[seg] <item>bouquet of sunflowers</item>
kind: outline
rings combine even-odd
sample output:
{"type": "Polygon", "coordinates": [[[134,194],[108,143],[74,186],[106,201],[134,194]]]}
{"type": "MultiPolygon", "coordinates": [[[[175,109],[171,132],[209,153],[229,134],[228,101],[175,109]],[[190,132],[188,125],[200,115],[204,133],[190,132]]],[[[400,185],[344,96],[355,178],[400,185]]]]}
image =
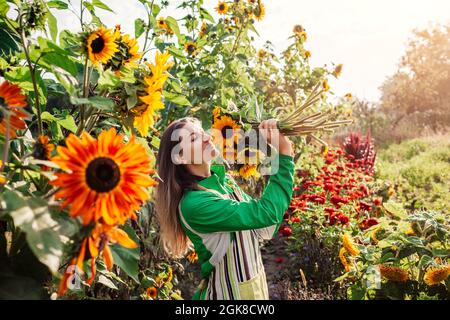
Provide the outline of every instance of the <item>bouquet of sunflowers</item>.
{"type": "Polygon", "coordinates": [[[213,137],[215,141],[220,140],[218,146],[225,161],[236,163],[236,171],[245,179],[254,176],[258,176],[258,166],[264,163],[265,159],[270,158],[271,154],[270,149],[260,151],[262,144],[257,141],[257,135],[255,131],[263,119],[278,118],[278,127],[281,133],[287,136],[306,136],[326,148],[328,144],[317,135],[321,133],[332,133],[334,129],[350,124],[354,120],[336,120],[332,110],[312,111],[313,107],[321,100],[323,93],[327,91],[327,85],[319,82],[313,88],[304,101],[299,105],[294,105],[288,108],[276,108],[272,113],[268,113],[260,106],[256,100],[250,102],[247,107],[240,110],[233,103],[229,101],[227,110],[223,111],[220,107],[216,107],[213,112],[213,137]]]}

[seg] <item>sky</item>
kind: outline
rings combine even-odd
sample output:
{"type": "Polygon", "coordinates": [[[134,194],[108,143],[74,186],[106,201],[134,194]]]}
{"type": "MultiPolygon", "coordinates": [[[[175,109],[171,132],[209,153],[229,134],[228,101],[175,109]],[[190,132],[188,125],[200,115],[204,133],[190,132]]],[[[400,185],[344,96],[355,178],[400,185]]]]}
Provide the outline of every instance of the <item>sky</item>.
{"type": "MultiPolygon", "coordinates": [[[[254,41],[261,48],[268,39],[279,53],[286,47],[294,25],[301,24],[309,34],[305,47],[313,53],[310,62],[314,67],[332,63],[344,65],[342,76],[336,80],[330,80],[332,91],[339,96],[349,92],[361,99],[376,102],[380,96],[379,88],[387,76],[394,74],[399,61],[404,52],[413,29],[429,27],[436,23],[450,24],[450,0],[318,0],[314,1],[294,0],[263,0],[266,10],[265,18],[260,22],[256,22],[256,28],[261,36],[254,41]]],[[[145,12],[138,0],[102,0],[114,10],[115,14],[100,10],[99,15],[104,23],[111,28],[120,23],[124,32],[134,34],[134,20],[139,17],[145,18],[145,12]]],[[[58,15],[59,28],[76,29],[79,24],[74,15],[65,13],[64,16],[58,15]]],[[[168,1],[172,4],[161,15],[179,17],[174,9],[182,1],[168,1]]],[[[218,4],[218,0],[204,0],[205,7],[217,17],[213,8],[218,4]]]]}

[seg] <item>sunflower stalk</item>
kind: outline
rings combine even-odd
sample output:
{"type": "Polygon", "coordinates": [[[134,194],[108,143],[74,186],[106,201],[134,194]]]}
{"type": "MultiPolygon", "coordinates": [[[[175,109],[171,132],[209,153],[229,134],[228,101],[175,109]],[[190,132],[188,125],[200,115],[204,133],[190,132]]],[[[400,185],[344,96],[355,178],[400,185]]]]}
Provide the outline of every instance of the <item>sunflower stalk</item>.
{"type": "MultiPolygon", "coordinates": [[[[293,106],[293,110],[290,110],[279,118],[278,127],[281,133],[288,136],[293,136],[306,135],[315,141],[326,146],[326,142],[314,135],[319,132],[324,132],[331,133],[335,129],[353,122],[352,120],[337,120],[333,121],[330,119],[333,115],[331,110],[321,111],[310,114],[305,114],[307,110],[321,100],[321,96],[326,89],[320,89],[321,84],[320,82],[316,84],[311,92],[304,102],[298,107],[293,106]]],[[[260,123],[252,121],[254,122],[249,122],[253,128],[258,128],[260,123]]]]}

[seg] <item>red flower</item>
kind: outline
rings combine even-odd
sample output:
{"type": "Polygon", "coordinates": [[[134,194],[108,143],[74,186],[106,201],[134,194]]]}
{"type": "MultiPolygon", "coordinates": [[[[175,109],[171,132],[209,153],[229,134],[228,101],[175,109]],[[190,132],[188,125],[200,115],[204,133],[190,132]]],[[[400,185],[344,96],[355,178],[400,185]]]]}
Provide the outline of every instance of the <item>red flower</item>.
{"type": "Polygon", "coordinates": [[[339,214],[338,218],[340,223],[344,225],[348,223],[349,223],[349,217],[344,214],[340,213],[342,214],[339,214]]]}
{"type": "Polygon", "coordinates": [[[300,223],[301,222],[301,218],[299,217],[292,217],[291,220],[293,223],[300,223]]]}
{"type": "Polygon", "coordinates": [[[341,165],[339,165],[335,168],[339,171],[343,171],[345,168],[341,165]]]}
{"type": "Polygon", "coordinates": [[[380,198],[375,198],[374,197],[373,202],[375,206],[380,206],[382,202],[382,199],[380,198]]]}
{"type": "Polygon", "coordinates": [[[363,201],[360,201],[359,204],[362,210],[371,211],[372,207],[371,204],[368,203],[363,201]]]}
{"type": "Polygon", "coordinates": [[[342,203],[343,204],[347,204],[349,201],[349,199],[345,197],[342,197],[338,195],[333,195],[330,199],[331,203],[332,203],[336,206],[342,203]]]}
{"type": "Polygon", "coordinates": [[[360,188],[359,188],[366,196],[369,195],[369,190],[367,186],[365,185],[360,185],[360,188]]]}
{"type": "Polygon", "coordinates": [[[375,218],[367,218],[361,222],[360,227],[363,230],[365,230],[373,226],[378,224],[379,223],[377,219],[375,218]]]}
{"type": "Polygon", "coordinates": [[[325,197],[318,195],[310,195],[309,198],[309,200],[317,204],[325,204],[326,201],[325,197]]]}
{"type": "Polygon", "coordinates": [[[280,257],[279,257],[275,259],[275,262],[278,263],[283,263],[284,262],[284,258],[280,257]]]}
{"type": "Polygon", "coordinates": [[[335,209],[332,207],[327,207],[323,210],[328,214],[331,214],[335,212],[335,209]]]}
{"type": "Polygon", "coordinates": [[[332,164],[333,163],[335,159],[333,157],[329,156],[328,155],[325,161],[327,164],[332,164]]]}
{"type": "Polygon", "coordinates": [[[336,185],[332,183],[325,183],[324,188],[325,191],[333,192],[336,191],[336,185]]]}
{"type": "Polygon", "coordinates": [[[281,232],[283,235],[284,236],[288,237],[292,235],[292,229],[288,227],[284,227],[281,231],[281,232]]]}

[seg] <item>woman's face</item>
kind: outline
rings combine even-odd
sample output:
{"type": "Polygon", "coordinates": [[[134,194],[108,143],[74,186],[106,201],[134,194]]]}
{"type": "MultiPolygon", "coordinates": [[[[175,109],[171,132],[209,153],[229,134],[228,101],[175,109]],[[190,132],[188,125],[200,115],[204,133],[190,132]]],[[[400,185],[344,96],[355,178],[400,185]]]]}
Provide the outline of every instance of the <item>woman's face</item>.
{"type": "Polygon", "coordinates": [[[208,163],[218,155],[218,151],[212,142],[211,136],[205,132],[199,123],[195,122],[187,122],[179,131],[179,136],[181,141],[179,145],[179,153],[182,163],[187,164],[197,164],[208,163]]]}

